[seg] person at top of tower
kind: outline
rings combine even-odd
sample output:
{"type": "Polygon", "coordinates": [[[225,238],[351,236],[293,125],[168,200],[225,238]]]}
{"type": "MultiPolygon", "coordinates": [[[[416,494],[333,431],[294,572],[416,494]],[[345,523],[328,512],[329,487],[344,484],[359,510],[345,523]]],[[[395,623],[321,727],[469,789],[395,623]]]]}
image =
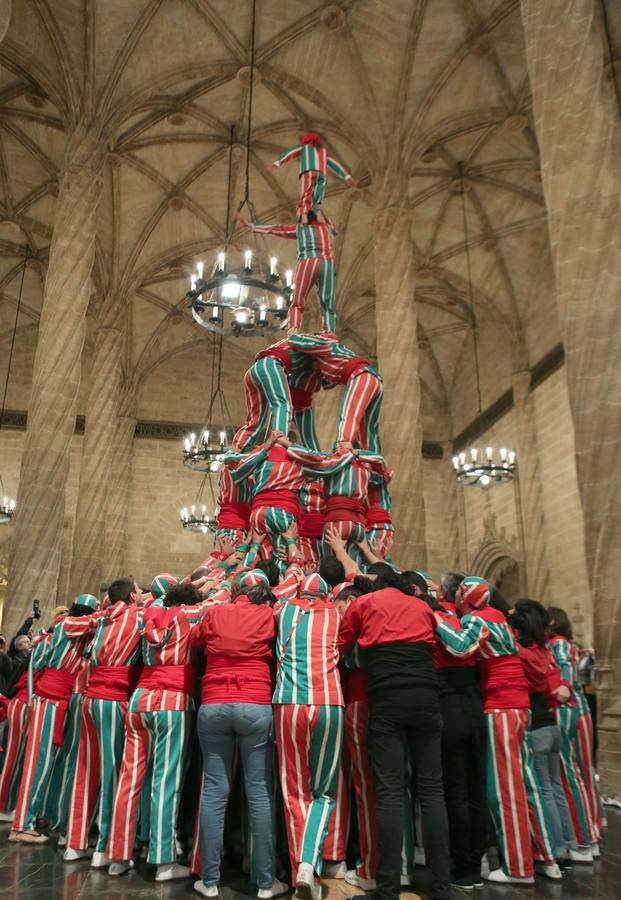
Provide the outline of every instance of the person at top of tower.
{"type": "Polygon", "coordinates": [[[329,154],[324,146],[322,136],[315,132],[308,132],[302,137],[301,142],[283,151],[268,167],[268,171],[274,171],[282,165],[299,157],[300,194],[297,206],[301,222],[307,224],[309,211],[318,214],[324,198],[328,169],[341,178],[350,187],[355,187],[356,183],[351,174],[343,164],[329,154]]]}
{"type": "Polygon", "coordinates": [[[306,300],[311,289],[315,286],[319,296],[324,333],[335,336],[336,322],[336,271],[334,261],[333,237],[338,233],[330,221],[319,222],[315,211],[309,211],[305,222],[294,224],[253,224],[237,213],[236,220],[260,234],[272,234],[278,237],[297,241],[297,262],[293,277],[294,289],[289,315],[289,333],[296,333],[300,331],[306,300]]]}

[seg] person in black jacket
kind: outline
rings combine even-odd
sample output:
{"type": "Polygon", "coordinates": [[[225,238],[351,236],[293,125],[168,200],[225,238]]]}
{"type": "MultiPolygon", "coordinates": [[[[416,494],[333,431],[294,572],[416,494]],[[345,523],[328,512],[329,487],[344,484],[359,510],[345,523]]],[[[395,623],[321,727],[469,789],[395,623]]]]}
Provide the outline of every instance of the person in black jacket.
{"type": "Polygon", "coordinates": [[[12,639],[8,648],[4,634],[0,636],[0,693],[6,696],[10,684],[14,682],[13,676],[16,669],[23,671],[24,657],[27,663],[31,648],[30,633],[34,623],[38,617],[33,610],[32,615],[24,620],[21,626],[12,639]]]}
{"type": "Polygon", "coordinates": [[[342,618],[338,649],[343,655],[356,642],[364,652],[368,676],[369,721],[368,746],[376,786],[378,855],[375,900],[397,900],[400,891],[405,755],[409,749],[413,765],[416,793],[421,805],[425,846],[430,873],[432,900],[447,900],[450,896],[449,835],[442,780],[441,751],[441,716],[438,680],[432,664],[432,653],[435,642],[435,617],[429,605],[414,594],[412,582],[393,572],[379,575],[372,585],[372,592],[352,600],[342,618]]]}

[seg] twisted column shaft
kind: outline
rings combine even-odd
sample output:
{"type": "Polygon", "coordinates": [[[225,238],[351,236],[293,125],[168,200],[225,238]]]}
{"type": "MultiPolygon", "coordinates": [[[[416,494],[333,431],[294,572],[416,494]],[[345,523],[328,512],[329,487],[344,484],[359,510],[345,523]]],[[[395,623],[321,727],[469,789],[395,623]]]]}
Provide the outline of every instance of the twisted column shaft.
{"type": "Polygon", "coordinates": [[[8,596],[11,604],[4,610],[4,626],[9,634],[19,624],[36,595],[48,612],[55,603],[60,561],[60,552],[71,439],[74,431],[82,352],[85,334],[85,317],[90,295],[90,278],[94,257],[98,210],[102,184],[101,174],[102,156],[99,145],[91,134],[79,129],[70,140],[65,169],[60,184],[33,371],[31,395],[18,492],[14,536],[9,566],[8,596]]]}
{"type": "Polygon", "coordinates": [[[125,412],[117,418],[111,468],[112,476],[109,481],[109,490],[106,515],[104,552],[101,557],[101,572],[104,580],[111,580],[127,573],[124,568],[129,562],[124,555],[127,542],[127,514],[131,482],[131,467],[133,451],[133,444],[136,420],[129,412],[125,412]]]}
{"type": "Polygon", "coordinates": [[[545,519],[535,418],[533,400],[530,390],[530,372],[524,371],[513,374],[513,393],[517,439],[516,445],[520,486],[520,498],[523,516],[527,590],[529,595],[545,603],[550,577],[547,556],[545,519]]]}
{"type": "Polygon", "coordinates": [[[376,297],[376,326],[378,367],[384,381],[384,396],[381,418],[382,453],[395,472],[391,487],[393,520],[396,528],[396,541],[394,557],[407,567],[426,565],[425,516],[422,487],[422,429],[420,413],[419,349],[417,335],[417,316],[413,272],[413,256],[410,235],[410,210],[392,206],[377,210],[374,222],[374,258],[376,297]]]}
{"type": "Polygon", "coordinates": [[[601,675],[600,767],[607,782],[605,791],[621,793],[621,770],[618,764],[621,743],[621,579],[621,379],[621,304],[621,254],[616,237],[621,232],[621,197],[618,187],[621,139],[621,122],[612,79],[607,77],[599,0],[547,0],[521,0],[526,53],[533,101],[533,111],[541,158],[542,181],[546,205],[560,325],[566,354],[566,374],[575,435],[577,469],[585,524],[585,547],[595,615],[595,648],[601,675]]]}
{"type": "Polygon", "coordinates": [[[101,537],[104,533],[107,513],[107,503],[111,487],[111,465],[116,443],[121,371],[121,332],[119,328],[103,326],[97,332],[92,363],[92,381],[87,403],[85,428],[80,473],[70,584],[72,593],[90,592],[97,595],[103,574],[102,566],[105,544],[101,537]]]}

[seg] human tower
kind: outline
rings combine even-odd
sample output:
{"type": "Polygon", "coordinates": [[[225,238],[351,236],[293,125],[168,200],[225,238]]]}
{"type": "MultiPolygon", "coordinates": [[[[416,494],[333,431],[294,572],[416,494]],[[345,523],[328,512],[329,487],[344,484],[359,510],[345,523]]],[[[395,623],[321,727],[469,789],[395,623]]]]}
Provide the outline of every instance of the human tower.
{"type": "Polygon", "coordinates": [[[328,154],[319,135],[309,132],[296,147],[285,150],[270,168],[275,168],[297,157],[300,167],[297,225],[251,224],[239,216],[240,222],[258,232],[297,240],[297,256],[288,337],[261,351],[245,375],[246,421],[233,440],[233,449],[225,459],[225,470],[220,483],[218,532],[231,538],[244,553],[247,565],[260,555],[278,560],[283,534],[296,522],[307,569],[316,571],[328,533],[337,534],[357,554],[356,544],[368,536],[383,557],[389,554],[394,537],[388,487],[392,474],[380,454],[379,421],[383,392],[381,375],[366,359],[347,348],[336,336],[336,278],[332,238],[335,230],[322,208],[328,169],[352,186],[356,184],[343,165],[328,154]],[[345,387],[332,450],[324,453],[319,446],[314,423],[313,398],[318,391],[340,385],[345,387]],[[307,296],[315,285],[320,299],[323,329],[319,334],[299,333],[307,296]],[[289,437],[292,424],[296,427],[299,443],[292,444],[289,437]]]}
{"type": "Polygon", "coordinates": [[[391,560],[390,470],[381,454],[378,426],[383,392],[381,376],[368,360],[347,348],[337,337],[333,228],[322,207],[328,171],[354,185],[345,167],[327,153],[320,136],[311,132],[272,165],[300,160],[297,225],[251,224],[255,231],[297,240],[298,258],[287,337],[259,352],[244,378],[247,417],[223,459],[214,549],[185,579],[161,572],[144,593],[131,577],[114,578],[101,604],[92,592],[80,594],[69,607],[57,607],[50,628],[35,635],[31,618],[14,640],[15,664],[7,685],[0,684],[0,717],[7,716],[4,762],[0,775],[0,820],[10,825],[9,841],[34,845],[56,841],[67,864],[86,860],[115,878],[129,873],[141,856],[154,867],[157,882],[198,876],[193,890],[213,899],[219,895],[225,811],[238,756],[249,810],[248,870],[262,900],[288,892],[281,873],[289,868],[298,900],[321,900],[321,877],[337,877],[381,900],[397,900],[401,887],[411,884],[415,859],[427,862],[432,900],[450,900],[451,886],[466,893],[483,884],[533,884],[535,873],[558,882],[573,864],[591,865],[598,856],[603,819],[593,757],[593,730],[589,709],[577,676],[578,653],[566,612],[521,599],[511,612],[482,577],[448,572],[437,586],[422,569],[401,571],[391,560]],[[332,446],[326,453],[319,447],[312,410],[316,393],[340,385],[345,387],[332,446]],[[316,335],[300,331],[305,302],[313,285],[319,294],[324,329],[316,335]],[[358,861],[347,869],[350,778],[358,823],[358,861]],[[421,811],[422,845],[414,854],[413,788],[421,811]],[[485,850],[497,846],[500,866],[490,869],[485,850]],[[203,768],[188,764],[200,744],[203,768]],[[280,807],[286,841],[276,842],[280,807]]]}

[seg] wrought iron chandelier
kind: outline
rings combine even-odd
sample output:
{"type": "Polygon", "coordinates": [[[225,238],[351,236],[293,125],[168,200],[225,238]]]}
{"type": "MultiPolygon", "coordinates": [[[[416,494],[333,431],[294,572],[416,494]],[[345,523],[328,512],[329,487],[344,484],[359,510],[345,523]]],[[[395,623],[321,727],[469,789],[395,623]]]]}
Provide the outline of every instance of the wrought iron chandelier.
{"type": "Polygon", "coordinates": [[[194,501],[180,509],[180,525],[185,530],[205,534],[216,531],[218,512],[216,494],[213,481],[214,475],[211,471],[207,471],[202,478],[194,501]],[[209,495],[209,503],[204,503],[204,496],[206,488],[209,495]]]}
{"type": "MultiPolygon", "coordinates": [[[[0,417],[0,430],[4,422],[4,416],[14,348],[22,297],[26,269],[30,253],[30,247],[26,246],[25,253],[21,275],[21,279],[12,333],[10,349],[8,358],[6,375],[0,417]]],[[[1,472],[0,473],[0,524],[7,524],[11,522],[14,516],[16,507],[16,502],[14,498],[4,495],[4,485],[1,472]]]]}
{"type": "Polygon", "coordinates": [[[223,335],[214,335],[213,345],[210,400],[204,424],[199,431],[186,436],[183,443],[183,463],[194,471],[216,474],[221,469],[223,458],[237,429],[231,424],[231,417],[226,398],[221,382],[223,347],[223,335]],[[214,421],[214,415],[218,416],[217,425],[214,421]]]}
{"type": "MultiPolygon", "coordinates": [[[[502,447],[498,450],[491,446],[480,447],[472,446],[455,453],[452,458],[453,472],[459,483],[468,486],[480,486],[484,488],[513,481],[517,471],[517,459],[515,450],[502,447]]],[[[478,411],[478,421],[482,423],[483,419],[478,346],[478,327],[474,302],[465,196],[465,191],[461,190],[461,195],[463,224],[469,293],[470,312],[478,411]]],[[[465,175],[463,162],[458,162],[458,176],[463,182],[465,175]]]]}
{"type": "MultiPolygon", "coordinates": [[[[285,327],[293,290],[293,270],[280,271],[277,257],[266,257],[263,240],[253,236],[255,251],[248,249],[237,255],[229,250],[232,225],[230,216],[231,204],[233,150],[235,140],[235,126],[231,126],[229,146],[225,235],[223,249],[218,253],[207,278],[203,262],[198,263],[196,272],[191,279],[191,287],[186,296],[189,301],[193,320],[202,327],[224,336],[257,336],[272,333],[285,327]]],[[[237,210],[238,214],[247,205],[253,223],[258,219],[249,196],[251,130],[255,56],[255,32],[256,4],[255,0],[252,11],[245,173],[245,194],[237,210]]]]}

